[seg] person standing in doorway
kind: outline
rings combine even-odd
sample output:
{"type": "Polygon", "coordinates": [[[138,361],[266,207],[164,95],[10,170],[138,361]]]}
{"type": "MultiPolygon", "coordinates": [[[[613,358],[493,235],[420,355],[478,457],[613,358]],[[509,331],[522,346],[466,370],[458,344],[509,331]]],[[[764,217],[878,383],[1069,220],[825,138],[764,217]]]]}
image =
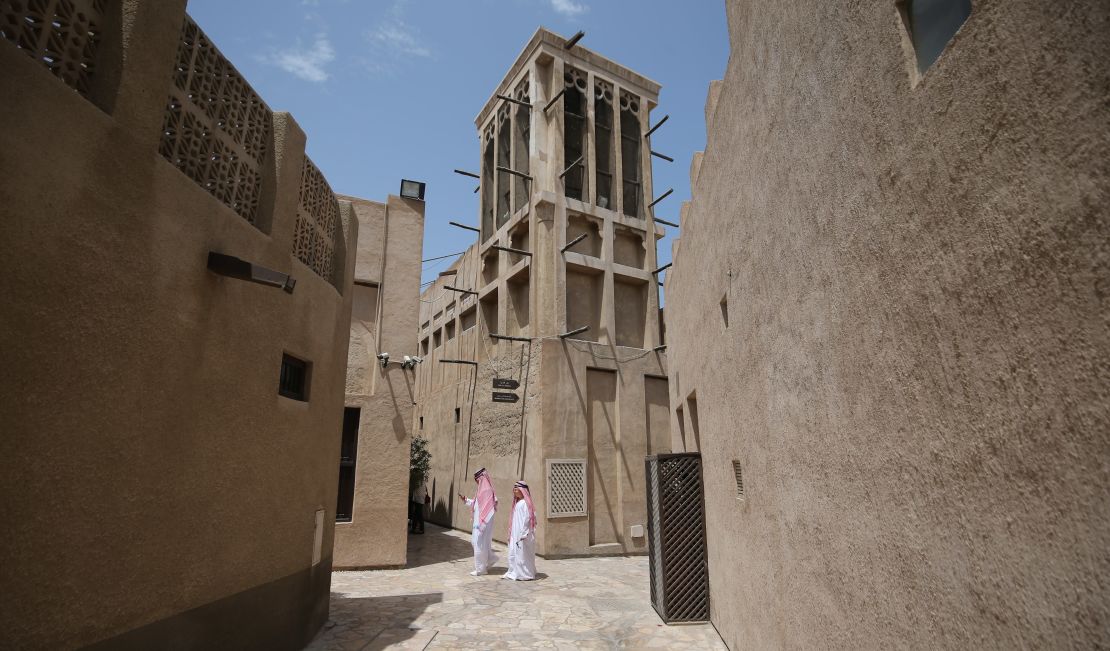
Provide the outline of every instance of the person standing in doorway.
{"type": "Polygon", "coordinates": [[[510,518],[510,528],[508,536],[508,570],[502,578],[516,580],[532,580],[536,578],[535,559],[535,542],[536,516],[528,485],[522,481],[517,481],[513,488],[513,505],[510,518]]]}
{"type": "Polygon", "coordinates": [[[492,522],[497,505],[497,501],[491,479],[484,467],[473,474],[477,485],[476,496],[472,499],[460,493],[459,497],[473,512],[472,542],[475,570],[469,573],[473,576],[478,576],[486,573],[496,560],[496,556],[492,550],[492,522]]]}
{"type": "Polygon", "coordinates": [[[410,507],[410,532],[416,534],[424,534],[424,505],[430,501],[427,491],[427,487],[425,482],[419,482],[414,489],[411,496],[410,507]]]}

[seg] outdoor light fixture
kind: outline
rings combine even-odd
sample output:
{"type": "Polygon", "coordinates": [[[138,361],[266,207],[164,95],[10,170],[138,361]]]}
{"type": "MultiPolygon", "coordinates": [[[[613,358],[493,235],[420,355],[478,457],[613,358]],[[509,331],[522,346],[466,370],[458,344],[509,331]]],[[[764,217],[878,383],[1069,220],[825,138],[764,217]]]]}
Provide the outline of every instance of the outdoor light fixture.
{"type": "Polygon", "coordinates": [[[390,357],[389,353],[382,352],[384,353],[380,353],[376,356],[379,360],[382,368],[386,368],[389,363],[389,359],[390,357]]]}
{"type": "Polygon", "coordinates": [[[424,361],[422,357],[405,355],[403,356],[402,369],[413,369],[418,364],[424,361]]]}
{"type": "Polygon", "coordinates": [[[207,263],[207,268],[214,273],[228,277],[281,288],[288,293],[292,294],[297,281],[289,275],[273,270],[230,255],[209,251],[207,263]]]}
{"type": "Polygon", "coordinates": [[[400,190],[400,196],[404,198],[424,201],[425,193],[426,183],[412,180],[402,179],[400,190]]]}

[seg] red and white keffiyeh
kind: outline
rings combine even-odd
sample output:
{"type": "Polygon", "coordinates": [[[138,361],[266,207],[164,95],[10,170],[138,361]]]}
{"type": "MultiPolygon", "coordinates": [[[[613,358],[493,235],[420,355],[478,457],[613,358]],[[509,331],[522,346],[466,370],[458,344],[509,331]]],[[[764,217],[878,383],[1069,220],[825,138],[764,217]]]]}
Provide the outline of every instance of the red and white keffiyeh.
{"type": "Polygon", "coordinates": [[[479,524],[483,525],[492,520],[496,507],[496,499],[494,489],[488,473],[484,467],[473,474],[478,484],[475,500],[479,515],[479,524]]]}
{"type": "MultiPolygon", "coordinates": [[[[516,498],[515,493],[512,506],[510,513],[515,512],[515,508],[518,501],[522,499],[526,502],[530,513],[529,528],[535,532],[537,520],[534,507],[527,483],[520,481],[514,482],[514,488],[520,490],[523,498],[516,498]]],[[[509,531],[507,539],[511,540],[512,536],[512,517],[510,517],[510,522],[509,531]]]]}

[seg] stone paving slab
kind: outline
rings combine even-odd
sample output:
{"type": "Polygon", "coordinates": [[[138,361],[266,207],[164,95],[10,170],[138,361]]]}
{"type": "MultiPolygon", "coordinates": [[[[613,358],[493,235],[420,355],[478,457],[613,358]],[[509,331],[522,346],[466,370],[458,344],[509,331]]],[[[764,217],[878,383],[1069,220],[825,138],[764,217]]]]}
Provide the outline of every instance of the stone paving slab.
{"type": "Polygon", "coordinates": [[[426,535],[409,537],[409,563],[406,569],[333,573],[330,621],[307,649],[314,651],[365,651],[389,649],[727,649],[710,624],[664,626],[650,605],[646,557],[613,557],[553,560],[537,559],[537,581],[517,582],[502,579],[506,556],[504,545],[494,544],[500,560],[489,575],[474,578],[467,573],[473,568],[469,534],[428,525],[426,535]]]}

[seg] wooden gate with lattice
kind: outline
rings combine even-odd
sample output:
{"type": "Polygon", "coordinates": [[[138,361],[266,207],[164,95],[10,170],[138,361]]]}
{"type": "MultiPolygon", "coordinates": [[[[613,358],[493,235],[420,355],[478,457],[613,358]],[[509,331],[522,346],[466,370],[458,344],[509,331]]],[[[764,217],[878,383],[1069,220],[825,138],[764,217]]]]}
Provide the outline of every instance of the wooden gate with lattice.
{"type": "Polygon", "coordinates": [[[710,600],[708,579],[703,486],[700,454],[696,453],[650,455],[645,458],[648,522],[648,551],[650,571],[650,589],[652,605],[665,623],[708,621],[710,600]]]}

